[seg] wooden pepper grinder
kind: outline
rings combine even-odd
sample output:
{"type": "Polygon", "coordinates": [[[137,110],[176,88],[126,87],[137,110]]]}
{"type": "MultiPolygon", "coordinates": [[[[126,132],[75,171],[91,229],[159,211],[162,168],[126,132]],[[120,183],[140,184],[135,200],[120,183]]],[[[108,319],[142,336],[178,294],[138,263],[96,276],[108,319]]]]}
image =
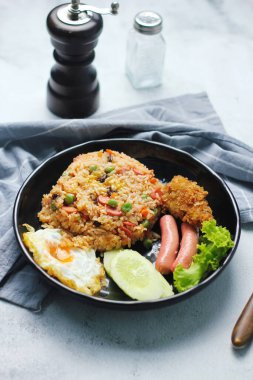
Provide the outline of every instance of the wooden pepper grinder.
{"type": "Polygon", "coordinates": [[[55,49],[53,55],[56,63],[52,68],[50,77],[47,88],[47,106],[55,115],[65,118],[81,118],[86,117],[94,113],[97,109],[99,105],[99,85],[96,70],[92,64],[95,55],[94,50],[103,27],[103,20],[101,15],[118,13],[119,4],[116,2],[111,3],[111,8],[99,8],[84,4],[80,4],[80,0],[72,0],[71,4],[65,4],[55,7],[49,14],[47,18],[47,26],[51,39],[51,41],[55,49]]]}

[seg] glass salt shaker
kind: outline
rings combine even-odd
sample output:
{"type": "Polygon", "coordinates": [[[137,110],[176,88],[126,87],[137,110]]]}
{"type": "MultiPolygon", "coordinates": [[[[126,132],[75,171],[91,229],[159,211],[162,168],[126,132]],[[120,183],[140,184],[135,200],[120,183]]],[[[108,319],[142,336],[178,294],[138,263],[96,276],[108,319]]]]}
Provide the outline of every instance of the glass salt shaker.
{"type": "Polygon", "coordinates": [[[134,19],[134,28],[129,33],[127,45],[126,68],[126,73],[133,86],[137,89],[159,86],[162,82],[162,76],[166,46],[165,41],[161,33],[162,27],[162,18],[158,13],[151,11],[142,11],[137,14],[134,19]]]}

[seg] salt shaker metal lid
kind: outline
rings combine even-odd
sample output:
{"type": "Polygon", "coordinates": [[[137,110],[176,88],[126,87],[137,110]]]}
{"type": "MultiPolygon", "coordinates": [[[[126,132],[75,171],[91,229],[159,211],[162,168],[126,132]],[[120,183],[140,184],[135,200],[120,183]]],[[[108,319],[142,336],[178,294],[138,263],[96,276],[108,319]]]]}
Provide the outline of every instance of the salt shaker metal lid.
{"type": "Polygon", "coordinates": [[[141,11],[135,16],[134,21],[134,28],[140,33],[152,35],[160,33],[162,29],[162,25],[163,21],[161,16],[157,13],[152,11],[141,11]]]}

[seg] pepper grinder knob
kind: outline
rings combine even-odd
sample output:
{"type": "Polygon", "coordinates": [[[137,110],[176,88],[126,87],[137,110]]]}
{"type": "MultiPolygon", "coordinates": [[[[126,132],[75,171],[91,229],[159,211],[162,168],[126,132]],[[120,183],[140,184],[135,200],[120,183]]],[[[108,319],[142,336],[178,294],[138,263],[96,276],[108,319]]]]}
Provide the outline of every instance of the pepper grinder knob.
{"type": "Polygon", "coordinates": [[[51,71],[47,89],[47,106],[55,115],[65,118],[81,118],[86,117],[94,113],[97,109],[99,105],[99,85],[96,70],[92,64],[95,56],[94,49],[97,44],[99,35],[101,34],[103,27],[103,20],[101,15],[110,14],[117,14],[118,10],[119,4],[115,2],[111,4],[111,8],[99,8],[84,4],[80,4],[80,0],[72,0],[71,4],[63,4],[52,9],[47,18],[47,26],[51,39],[52,45],[55,47],[53,55],[56,62],[51,71]]]}

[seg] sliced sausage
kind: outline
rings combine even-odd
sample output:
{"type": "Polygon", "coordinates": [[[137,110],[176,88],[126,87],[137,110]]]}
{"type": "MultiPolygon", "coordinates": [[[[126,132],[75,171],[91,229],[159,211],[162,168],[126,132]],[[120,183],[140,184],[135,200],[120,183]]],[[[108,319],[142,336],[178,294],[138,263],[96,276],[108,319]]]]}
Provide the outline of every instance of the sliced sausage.
{"type": "Polygon", "coordinates": [[[61,209],[67,212],[68,214],[75,213],[78,211],[75,207],[71,206],[63,206],[61,209]]]}
{"type": "Polygon", "coordinates": [[[185,222],[184,221],[181,225],[182,238],[179,251],[176,259],[173,263],[170,270],[174,271],[177,265],[180,264],[185,268],[189,268],[192,262],[193,256],[196,254],[198,241],[198,233],[195,227],[185,222]]]}
{"type": "Polygon", "coordinates": [[[160,250],[158,254],[155,266],[158,271],[163,274],[168,274],[171,270],[172,263],[174,262],[177,254],[179,243],[179,237],[177,225],[175,219],[170,215],[165,215],[160,219],[161,235],[161,245],[160,250]]]}
{"type": "Polygon", "coordinates": [[[114,216],[121,216],[123,215],[122,211],[113,209],[109,207],[106,207],[106,211],[107,215],[114,216]]]}
{"type": "Polygon", "coordinates": [[[105,196],[99,195],[97,199],[98,202],[102,205],[106,205],[110,199],[109,197],[105,196]]]}

